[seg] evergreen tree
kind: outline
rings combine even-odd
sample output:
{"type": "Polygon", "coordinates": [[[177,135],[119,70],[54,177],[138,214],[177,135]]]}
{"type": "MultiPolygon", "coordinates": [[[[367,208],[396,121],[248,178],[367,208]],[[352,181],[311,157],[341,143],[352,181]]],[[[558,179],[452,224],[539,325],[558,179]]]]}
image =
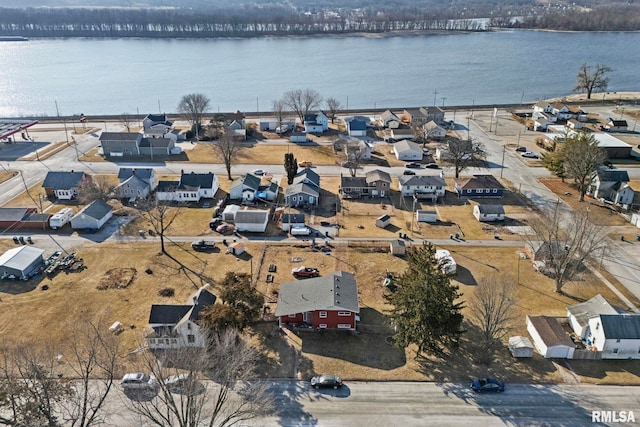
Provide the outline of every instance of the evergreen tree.
{"type": "Polygon", "coordinates": [[[566,176],[564,165],[564,160],[561,151],[555,151],[553,152],[543,152],[540,157],[542,165],[546,168],[552,173],[556,176],[561,178],[563,182],[566,176]]]}
{"type": "Polygon", "coordinates": [[[418,356],[425,353],[442,355],[446,349],[458,344],[460,336],[463,332],[462,328],[463,316],[461,312],[464,303],[456,301],[463,295],[458,290],[458,286],[451,284],[452,273],[445,272],[445,261],[439,263],[435,258],[436,250],[432,244],[424,244],[424,246],[413,249],[409,254],[407,271],[396,281],[398,287],[396,292],[385,297],[393,307],[388,314],[396,331],[394,338],[397,345],[404,348],[411,344],[416,344],[418,356]]]}
{"type": "Polygon", "coordinates": [[[285,153],[284,167],[287,174],[287,179],[288,185],[291,185],[295,176],[297,172],[298,168],[297,160],[292,153],[285,153]]]}

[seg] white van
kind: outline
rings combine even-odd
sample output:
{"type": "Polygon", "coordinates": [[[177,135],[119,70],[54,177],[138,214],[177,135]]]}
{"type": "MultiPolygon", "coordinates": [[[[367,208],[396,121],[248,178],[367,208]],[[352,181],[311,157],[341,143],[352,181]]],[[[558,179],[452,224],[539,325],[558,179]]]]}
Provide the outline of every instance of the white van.
{"type": "Polygon", "coordinates": [[[129,389],[130,390],[134,389],[153,390],[157,389],[157,381],[154,377],[147,374],[141,373],[129,373],[124,375],[121,381],[121,385],[125,390],[129,389]]]}
{"type": "Polygon", "coordinates": [[[311,232],[310,228],[306,227],[293,227],[290,229],[290,233],[293,235],[302,235],[307,236],[312,233],[311,232]]]}
{"type": "Polygon", "coordinates": [[[71,220],[74,215],[74,210],[71,208],[64,208],[55,214],[50,218],[49,223],[50,227],[55,230],[62,227],[71,220]]]}

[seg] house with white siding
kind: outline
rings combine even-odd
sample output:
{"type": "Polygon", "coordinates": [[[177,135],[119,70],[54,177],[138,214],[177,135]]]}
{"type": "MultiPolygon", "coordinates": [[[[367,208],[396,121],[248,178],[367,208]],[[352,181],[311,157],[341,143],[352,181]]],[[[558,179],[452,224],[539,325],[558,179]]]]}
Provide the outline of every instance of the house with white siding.
{"type": "Polygon", "coordinates": [[[400,191],[403,196],[415,196],[418,198],[427,198],[436,199],[445,196],[446,181],[438,175],[417,175],[407,176],[403,175],[399,177],[399,187],[400,191]]]}
{"type": "Polygon", "coordinates": [[[640,359],[640,315],[636,314],[601,314],[589,319],[589,331],[587,335],[587,343],[591,345],[593,350],[601,352],[601,359],[640,359]]]}
{"type": "Polygon", "coordinates": [[[198,202],[203,198],[213,198],[218,190],[219,184],[217,176],[211,172],[202,174],[193,172],[187,173],[181,172],[181,176],[179,181],[159,181],[156,194],[157,200],[163,201],[184,202],[198,202]]]}

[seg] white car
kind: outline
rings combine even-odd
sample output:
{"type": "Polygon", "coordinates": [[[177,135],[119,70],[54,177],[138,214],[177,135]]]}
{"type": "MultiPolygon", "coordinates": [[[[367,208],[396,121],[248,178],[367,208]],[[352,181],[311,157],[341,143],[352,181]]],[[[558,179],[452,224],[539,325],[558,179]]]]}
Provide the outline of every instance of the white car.
{"type": "Polygon", "coordinates": [[[539,158],[538,154],[537,154],[533,152],[528,151],[523,153],[522,152],[521,156],[527,158],[537,159],[539,158]]]}
{"type": "Polygon", "coordinates": [[[141,373],[129,373],[124,375],[121,381],[121,386],[126,390],[155,390],[157,387],[157,382],[156,378],[147,374],[141,373]]]}
{"type": "Polygon", "coordinates": [[[264,170],[260,169],[256,169],[252,171],[253,174],[258,176],[262,176],[268,173],[264,170]]]}

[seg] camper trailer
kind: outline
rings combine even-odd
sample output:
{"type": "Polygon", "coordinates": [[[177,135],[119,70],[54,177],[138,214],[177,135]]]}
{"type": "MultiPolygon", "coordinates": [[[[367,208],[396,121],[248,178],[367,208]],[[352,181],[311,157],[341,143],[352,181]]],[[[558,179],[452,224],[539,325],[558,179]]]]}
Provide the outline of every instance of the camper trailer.
{"type": "Polygon", "coordinates": [[[64,208],[57,213],[51,216],[49,223],[50,227],[55,230],[62,227],[69,222],[74,215],[74,212],[72,208],[64,208]]]}

